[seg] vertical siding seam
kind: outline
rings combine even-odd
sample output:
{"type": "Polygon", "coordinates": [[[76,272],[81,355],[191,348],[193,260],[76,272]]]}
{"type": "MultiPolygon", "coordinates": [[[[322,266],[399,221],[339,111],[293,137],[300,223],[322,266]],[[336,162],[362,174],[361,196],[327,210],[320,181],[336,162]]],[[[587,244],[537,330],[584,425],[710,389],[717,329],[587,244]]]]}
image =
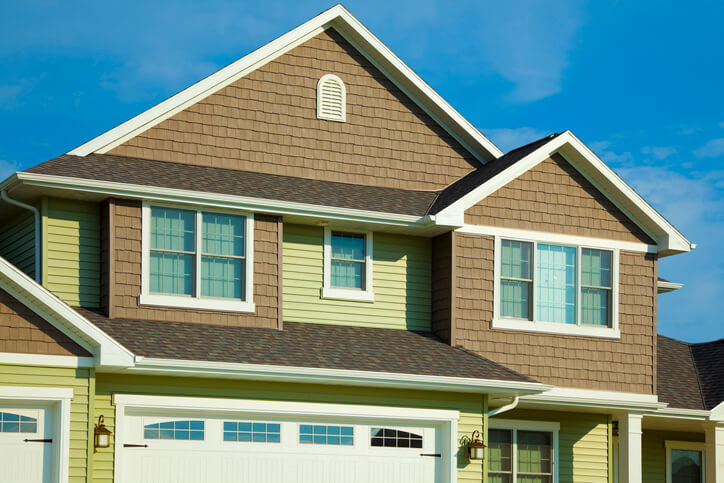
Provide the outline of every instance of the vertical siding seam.
{"type": "Polygon", "coordinates": [[[450,274],[450,345],[454,347],[457,345],[457,329],[456,316],[457,294],[456,285],[457,287],[457,273],[456,264],[457,266],[456,234],[455,230],[450,232],[451,239],[450,244],[451,245],[450,274]]]}
{"type": "Polygon", "coordinates": [[[277,223],[277,300],[277,314],[278,318],[277,325],[277,330],[283,330],[283,293],[284,289],[283,278],[283,272],[284,268],[283,261],[283,233],[284,227],[283,218],[280,216],[277,223]]]}
{"type": "Polygon", "coordinates": [[[109,199],[107,216],[108,216],[107,238],[108,242],[108,256],[107,279],[108,295],[108,315],[109,319],[115,318],[116,312],[114,303],[116,292],[115,279],[116,267],[115,246],[116,248],[115,225],[115,215],[116,203],[115,199],[109,199]]]}
{"type": "Polygon", "coordinates": [[[658,390],[657,383],[658,368],[657,361],[657,322],[658,314],[657,316],[658,283],[658,257],[654,256],[652,261],[653,265],[653,308],[652,321],[653,325],[652,338],[652,394],[656,395],[658,390]]]}

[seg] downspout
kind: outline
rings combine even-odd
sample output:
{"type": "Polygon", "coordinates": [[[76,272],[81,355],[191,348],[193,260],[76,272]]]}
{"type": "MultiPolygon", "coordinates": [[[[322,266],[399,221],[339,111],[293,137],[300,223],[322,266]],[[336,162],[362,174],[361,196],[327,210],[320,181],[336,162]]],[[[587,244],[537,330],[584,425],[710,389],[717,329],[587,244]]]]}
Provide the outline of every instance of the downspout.
{"type": "Polygon", "coordinates": [[[36,282],[41,283],[41,258],[40,249],[41,227],[41,222],[40,211],[35,207],[10,198],[9,197],[5,188],[0,192],[0,196],[5,202],[33,212],[35,219],[35,245],[34,249],[35,257],[35,278],[36,282]]]}
{"type": "Polygon", "coordinates": [[[519,396],[515,396],[510,404],[502,406],[498,408],[488,411],[488,417],[493,417],[496,415],[516,408],[519,402],[519,396]]]}

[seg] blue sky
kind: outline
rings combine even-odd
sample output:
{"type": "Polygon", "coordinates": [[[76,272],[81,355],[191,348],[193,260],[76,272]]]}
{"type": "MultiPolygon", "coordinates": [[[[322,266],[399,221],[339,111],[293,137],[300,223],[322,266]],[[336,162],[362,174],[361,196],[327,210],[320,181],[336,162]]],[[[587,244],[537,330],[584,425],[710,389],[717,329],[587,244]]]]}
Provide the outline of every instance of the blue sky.
{"type": "MultiPolygon", "coordinates": [[[[421,0],[391,1],[348,1],[344,5],[456,108],[505,151],[552,132],[571,129],[699,247],[691,253],[661,260],[659,272],[662,277],[686,284],[682,290],[659,297],[659,333],[692,342],[724,337],[724,259],[718,246],[724,238],[724,29],[724,3],[713,1],[676,2],[658,1],[487,1],[465,2],[421,0]]],[[[269,41],[333,5],[322,1],[146,1],[104,2],[0,0],[0,178],[63,153],[131,117],[269,41]]]]}

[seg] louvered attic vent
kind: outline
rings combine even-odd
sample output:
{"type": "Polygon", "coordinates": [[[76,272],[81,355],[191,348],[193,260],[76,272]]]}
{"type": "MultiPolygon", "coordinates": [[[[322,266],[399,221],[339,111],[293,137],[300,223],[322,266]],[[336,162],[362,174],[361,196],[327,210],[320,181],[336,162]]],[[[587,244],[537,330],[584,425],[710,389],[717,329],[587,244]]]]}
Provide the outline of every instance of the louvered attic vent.
{"type": "Polygon", "coordinates": [[[317,118],[322,119],[343,122],[346,120],[346,90],[344,84],[340,78],[332,74],[328,74],[321,77],[317,86],[317,118]]]}

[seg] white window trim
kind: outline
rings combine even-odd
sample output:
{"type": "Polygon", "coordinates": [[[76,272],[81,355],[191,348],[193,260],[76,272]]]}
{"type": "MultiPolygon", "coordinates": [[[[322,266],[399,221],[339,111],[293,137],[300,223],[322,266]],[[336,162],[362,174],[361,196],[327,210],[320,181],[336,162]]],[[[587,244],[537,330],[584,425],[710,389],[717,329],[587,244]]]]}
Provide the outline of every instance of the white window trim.
{"type": "Polygon", "coordinates": [[[373,281],[373,233],[369,231],[350,230],[345,228],[337,230],[327,226],[324,229],[323,265],[323,284],[321,298],[326,299],[368,302],[374,302],[373,281]],[[331,243],[332,231],[338,231],[346,233],[355,233],[365,235],[365,290],[360,290],[331,287],[331,260],[332,248],[331,243]]]}
{"type": "MultiPolygon", "coordinates": [[[[558,483],[559,479],[559,440],[560,422],[537,421],[504,419],[491,419],[489,421],[489,429],[511,430],[517,432],[518,430],[529,431],[551,432],[552,436],[553,456],[552,455],[553,475],[553,483],[558,483]]],[[[512,455],[512,463],[514,470],[514,475],[517,471],[517,438],[514,436],[513,440],[514,444],[512,455]]]]}
{"type": "Polygon", "coordinates": [[[150,203],[144,202],[142,206],[142,288],[139,300],[139,305],[147,305],[221,311],[246,312],[255,312],[255,305],[253,301],[254,249],[254,218],[252,213],[244,213],[235,211],[199,208],[160,203],[150,203]],[[150,294],[150,282],[151,211],[152,206],[175,208],[196,212],[195,273],[195,295],[187,296],[164,294],[150,294]],[[240,300],[220,298],[202,297],[200,292],[201,282],[201,277],[199,249],[202,238],[200,213],[204,211],[211,213],[221,213],[241,216],[245,216],[245,300],[240,300]]]}
{"type": "MultiPolygon", "coordinates": [[[[547,240],[543,241],[533,238],[502,236],[496,235],[494,253],[494,315],[491,328],[517,330],[557,334],[620,339],[619,318],[619,249],[615,248],[583,243],[574,244],[558,242],[547,240]],[[532,302],[533,320],[521,319],[500,316],[501,243],[502,239],[517,241],[529,242],[534,244],[532,253],[535,258],[535,248],[537,243],[556,244],[577,247],[577,318],[579,322],[575,325],[561,323],[536,321],[537,315],[534,296],[532,302]],[[612,288],[611,327],[602,327],[580,324],[580,310],[581,269],[580,256],[582,248],[588,248],[612,251],[612,288]]],[[[535,262],[532,263],[533,281],[532,293],[535,294],[536,279],[535,274],[535,262]]]]}
{"type": "Polygon", "coordinates": [[[53,407],[55,414],[55,429],[54,433],[59,442],[56,448],[52,464],[55,465],[54,481],[64,483],[68,482],[69,474],[70,434],[71,417],[70,412],[71,401],[73,397],[73,388],[0,386],[0,405],[4,402],[21,402],[28,401],[53,407]]]}
{"type": "Polygon", "coordinates": [[[672,483],[672,473],[671,462],[672,464],[671,454],[672,450],[679,450],[700,451],[702,455],[701,467],[702,473],[701,483],[705,483],[706,479],[706,443],[702,442],[697,442],[675,441],[665,440],[666,458],[666,483],[672,483]]]}
{"type": "Polygon", "coordinates": [[[320,119],[341,122],[346,122],[346,86],[342,79],[336,75],[332,74],[324,74],[319,80],[317,84],[317,118],[320,119]],[[332,80],[338,83],[341,88],[341,113],[340,117],[324,115],[321,108],[322,94],[322,87],[325,81],[332,80]]]}

